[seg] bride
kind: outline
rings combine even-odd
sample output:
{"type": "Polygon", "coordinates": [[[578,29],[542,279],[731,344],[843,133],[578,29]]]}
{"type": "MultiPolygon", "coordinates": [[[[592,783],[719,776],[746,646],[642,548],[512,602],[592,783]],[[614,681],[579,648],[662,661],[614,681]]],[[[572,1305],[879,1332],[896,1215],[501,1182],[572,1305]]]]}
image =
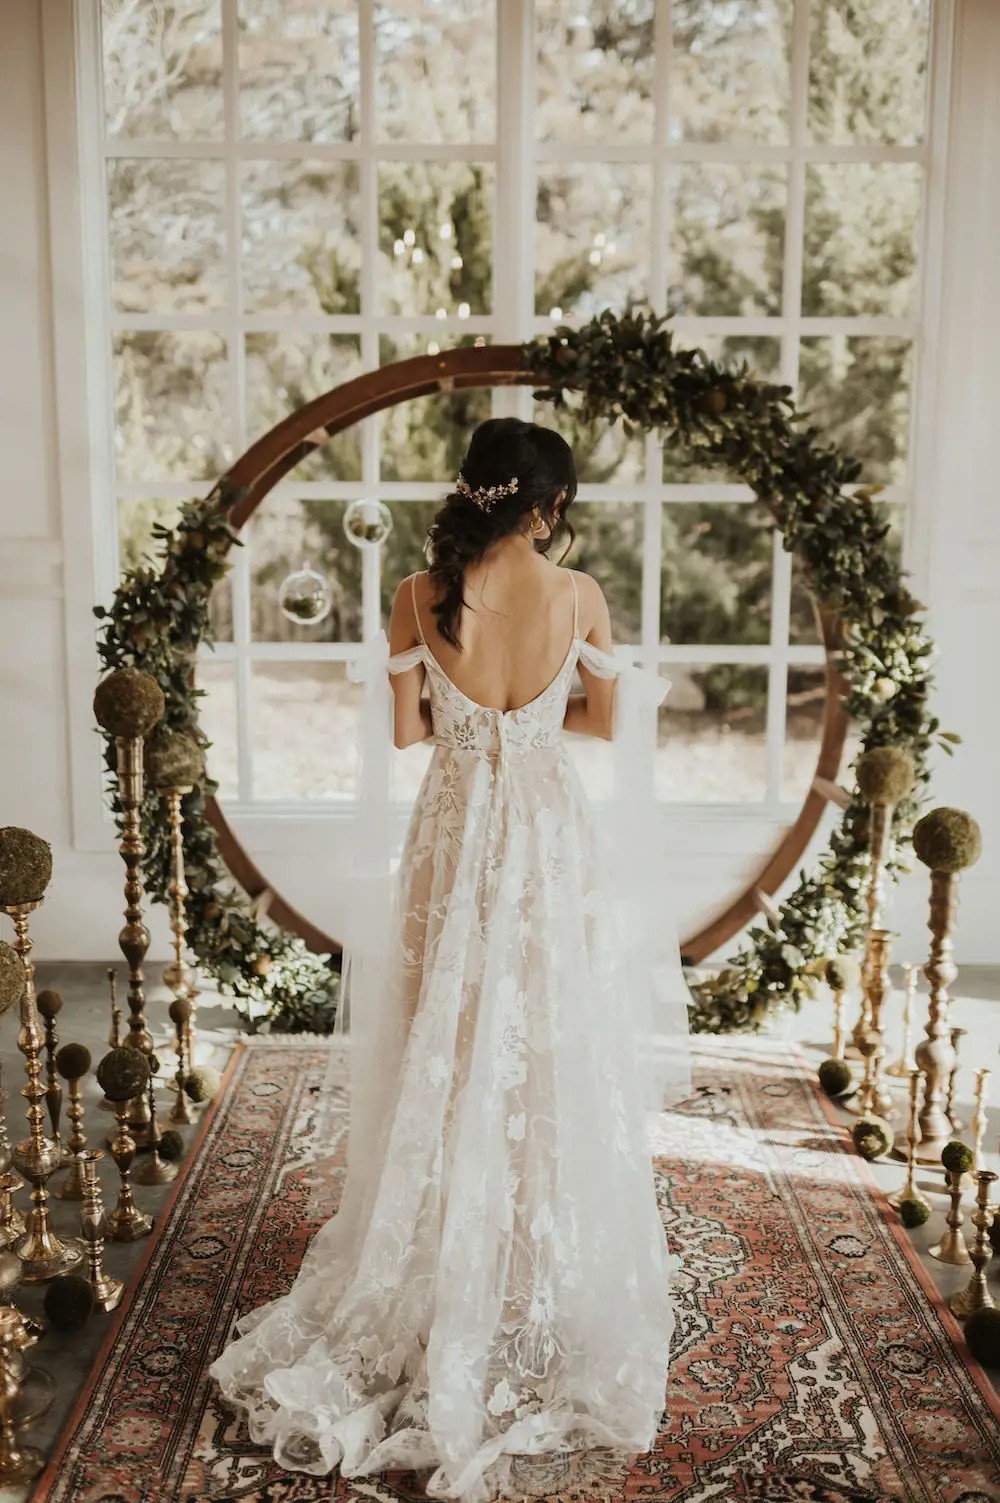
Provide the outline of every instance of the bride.
{"type": "MultiPolygon", "coordinates": [[[[556,431],[511,417],[486,421],[475,430],[459,478],[429,530],[429,567],[398,586],[389,627],[362,650],[369,708],[353,914],[341,1001],[352,1076],[347,1173],[338,1211],[317,1230],[289,1293],[243,1315],[209,1371],[224,1398],[246,1414],[250,1435],[288,1471],[355,1478],[394,1469],[431,1468],[426,1495],[474,1502],[521,1493],[527,1457],[603,1446],[634,1456],[653,1447],[665,1411],[674,1271],[655,1191],[645,1114],[689,1094],[685,984],[668,922],[651,810],[642,792],[641,750],[668,682],[613,655],[608,606],[597,582],[547,559],[577,492],[572,452],[556,431]],[[435,744],[393,876],[388,873],[388,802],[371,773],[388,762],[389,719],[397,748],[429,738],[435,744]],[[619,789],[607,828],[586,797],[562,732],[612,740],[619,789]]],[[[320,1126],[317,1172],[330,1142],[320,1126]]],[[[332,1113],[332,1072],[320,1110],[332,1113]]]]}

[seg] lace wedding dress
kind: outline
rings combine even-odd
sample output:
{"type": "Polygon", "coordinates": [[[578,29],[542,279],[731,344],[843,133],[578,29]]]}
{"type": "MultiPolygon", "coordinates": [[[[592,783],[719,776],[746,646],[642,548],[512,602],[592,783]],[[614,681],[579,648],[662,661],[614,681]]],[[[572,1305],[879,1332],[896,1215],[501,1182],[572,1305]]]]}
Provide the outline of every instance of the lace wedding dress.
{"type": "Polygon", "coordinates": [[[666,681],[599,651],[577,636],[575,578],[572,640],[559,673],[528,705],[507,711],[483,707],[457,689],[424,642],[392,659],[382,632],[366,662],[370,683],[424,664],[432,709],[434,752],[414,806],[392,891],[391,927],[371,944],[366,984],[351,991],[352,1100],[347,1175],[339,1210],[316,1232],[290,1293],[244,1315],[209,1371],[226,1399],[246,1412],[250,1435],[290,1471],[360,1477],[390,1469],[432,1468],[427,1495],[473,1502],[518,1493],[516,1457],[594,1447],[638,1454],[652,1447],[664,1412],[673,1317],[671,1282],[674,1266],[659,1213],[644,1123],[650,1093],[687,1094],[685,991],[678,963],[668,979],[675,1036],[660,1070],[650,1073],[641,1037],[669,1016],[636,997],[653,956],[637,942],[635,913],[622,913],[623,852],[600,827],[571,760],[562,726],[577,662],[604,676],[621,675],[615,716],[624,720],[625,680],[648,706],[663,698],[666,681]]]}

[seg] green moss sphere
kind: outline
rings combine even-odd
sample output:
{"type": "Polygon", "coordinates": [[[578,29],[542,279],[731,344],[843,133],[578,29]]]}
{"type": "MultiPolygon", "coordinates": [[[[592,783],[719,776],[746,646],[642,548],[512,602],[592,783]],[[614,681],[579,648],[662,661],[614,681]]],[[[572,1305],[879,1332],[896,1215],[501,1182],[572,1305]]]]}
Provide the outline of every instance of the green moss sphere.
{"type": "Polygon", "coordinates": [[[43,1301],[45,1313],[53,1327],[61,1331],[72,1331],[84,1326],[96,1306],[93,1288],[87,1279],[79,1275],[70,1274],[58,1277],[47,1287],[43,1301]]]}
{"type": "Polygon", "coordinates": [[[972,1354],[984,1367],[991,1368],[1000,1366],[1000,1310],[993,1308],[984,1308],[972,1312],[965,1323],[964,1333],[967,1344],[972,1354]]]}
{"type": "Polygon", "coordinates": [[[39,1013],[43,1019],[54,1020],[63,1007],[63,999],[60,993],[53,989],[44,989],[37,994],[36,1002],[39,1013]]]}
{"type": "Polygon", "coordinates": [[[980,827],[975,819],[963,810],[942,806],[923,816],[914,826],[912,840],[914,852],[923,864],[935,871],[956,873],[974,865],[981,853],[982,844],[980,827]]]}
{"type": "Polygon", "coordinates": [[[971,1167],[974,1160],[973,1150],[961,1140],[953,1140],[946,1144],[941,1155],[941,1162],[948,1171],[961,1174],[967,1172],[971,1167]]]}
{"type": "Polygon", "coordinates": [[[8,943],[0,940],[0,1015],[20,1004],[26,989],[26,973],[20,957],[8,943]]]}
{"type": "Polygon", "coordinates": [[[93,703],[95,716],[101,726],[111,735],[128,739],[144,737],[162,718],[165,707],[164,697],[159,685],[151,676],[132,667],[124,667],[113,672],[98,684],[93,703]]]}
{"type": "Polygon", "coordinates": [[[894,1140],[893,1130],[884,1119],[877,1117],[863,1118],[853,1125],[851,1132],[852,1143],[860,1156],[869,1161],[879,1158],[892,1148],[894,1140]]]}
{"type": "Polygon", "coordinates": [[[930,1208],[924,1200],[908,1196],[900,1200],[898,1207],[899,1214],[903,1225],[910,1230],[924,1224],[930,1217],[930,1208]]]}
{"type": "Polygon", "coordinates": [[[864,801],[870,804],[896,805],[906,798],[913,789],[916,779],[915,767],[911,755],[904,749],[891,746],[873,748],[863,753],[856,762],[856,773],[859,793],[864,801]]]}
{"type": "Polygon", "coordinates": [[[92,1062],[91,1051],[80,1042],[68,1042],[60,1047],[55,1053],[55,1064],[58,1072],[65,1080],[78,1080],[89,1072],[92,1062]]]}
{"type": "Polygon", "coordinates": [[[190,998],[183,996],[173,998],[168,1008],[168,1015],[174,1024],[184,1024],[190,1020],[193,1012],[193,1006],[190,998]]]}
{"type": "Polygon", "coordinates": [[[212,1100],[218,1091],[222,1079],[217,1071],[209,1066],[199,1066],[189,1072],[184,1082],[185,1093],[194,1103],[202,1103],[212,1100]]]}
{"type": "Polygon", "coordinates": [[[114,1101],[129,1101],[148,1085],[149,1067],[145,1054],[141,1051],[128,1046],[122,1046],[110,1050],[99,1062],[96,1073],[97,1081],[107,1097],[114,1101]]]}
{"type": "Polygon", "coordinates": [[[846,991],[854,989],[861,983],[861,968],[856,958],[851,955],[831,956],[825,963],[823,975],[828,986],[834,991],[846,991]]]}
{"type": "Polygon", "coordinates": [[[0,906],[16,906],[41,900],[51,879],[52,869],[52,853],[49,843],[25,828],[7,826],[0,830],[0,906]]]}
{"type": "Polygon", "coordinates": [[[174,1129],[168,1129],[163,1133],[157,1146],[159,1154],[163,1159],[171,1162],[180,1160],[184,1153],[184,1140],[181,1134],[174,1129]]]}
{"type": "Polygon", "coordinates": [[[145,771],[151,785],[159,789],[194,787],[201,782],[204,768],[201,747],[189,736],[181,733],[166,731],[161,728],[146,744],[144,754],[145,771]]]}
{"type": "Polygon", "coordinates": [[[853,1077],[850,1067],[844,1059],[826,1058],[820,1065],[817,1072],[820,1085],[826,1094],[831,1097],[838,1097],[846,1093],[853,1083],[853,1077]]]}

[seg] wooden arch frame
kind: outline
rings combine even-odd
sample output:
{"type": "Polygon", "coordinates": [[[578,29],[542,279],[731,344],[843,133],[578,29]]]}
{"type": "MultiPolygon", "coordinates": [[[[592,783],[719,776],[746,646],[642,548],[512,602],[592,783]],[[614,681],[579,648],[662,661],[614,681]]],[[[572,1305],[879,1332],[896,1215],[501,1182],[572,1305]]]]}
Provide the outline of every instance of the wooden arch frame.
{"type": "MultiPolygon", "coordinates": [[[[486,345],[415,357],[391,364],[342,384],[289,415],[251,446],[226,474],[225,484],[240,494],[229,515],[236,530],[247,522],[277,482],[327,439],[379,411],[417,397],[458,389],[539,384],[527,367],[519,345],[486,345]]],[[[728,941],[755,916],[773,911],[772,898],[805,852],[829,799],[838,800],[836,780],[849,723],[843,704],[844,685],[832,655],[841,644],[840,620],[835,615],[818,611],[818,623],[826,655],[826,687],[823,728],[815,775],[797,818],[751,881],[712,919],[681,944],[685,964],[697,965],[728,941]]],[[[206,803],[206,814],[215,831],[219,852],[232,876],[265,913],[305,941],[314,952],[338,954],[342,948],[277,893],[244,849],[215,797],[206,803]]]]}

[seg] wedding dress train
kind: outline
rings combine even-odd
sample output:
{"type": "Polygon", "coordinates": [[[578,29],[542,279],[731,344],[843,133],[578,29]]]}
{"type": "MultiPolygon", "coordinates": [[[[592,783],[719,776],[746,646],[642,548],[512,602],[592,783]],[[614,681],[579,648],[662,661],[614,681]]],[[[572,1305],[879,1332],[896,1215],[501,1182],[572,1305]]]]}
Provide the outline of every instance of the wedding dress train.
{"type": "MultiPolygon", "coordinates": [[[[339,1211],[316,1232],[289,1293],[239,1318],[232,1338],[208,1369],[226,1399],[246,1413],[250,1436],[290,1471],[360,1477],[395,1468],[433,1468],[426,1494],[473,1503],[517,1491],[514,1456],[599,1446],[635,1455],[652,1447],[662,1418],[674,1317],[670,1290],[676,1261],[668,1251],[646,1139],[644,1062],[637,1044],[631,917],[621,909],[622,865],[593,813],[567,749],[562,722],[577,662],[602,675],[629,673],[649,703],[663,697],[666,681],[624,665],[577,637],[575,583],[572,641],[557,676],[529,704],[506,712],[480,706],[451,682],[425,642],[391,659],[382,633],[380,674],[426,666],[436,745],[410,820],[394,889],[393,927],[380,940],[379,1013],[367,1042],[367,1073],[355,1068],[347,1176],[339,1211]]],[[[674,1057],[674,1096],[682,1094],[682,1043],[674,1057]]]]}

